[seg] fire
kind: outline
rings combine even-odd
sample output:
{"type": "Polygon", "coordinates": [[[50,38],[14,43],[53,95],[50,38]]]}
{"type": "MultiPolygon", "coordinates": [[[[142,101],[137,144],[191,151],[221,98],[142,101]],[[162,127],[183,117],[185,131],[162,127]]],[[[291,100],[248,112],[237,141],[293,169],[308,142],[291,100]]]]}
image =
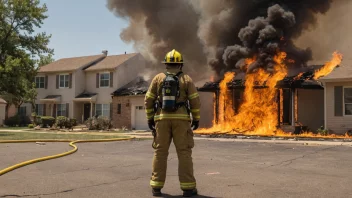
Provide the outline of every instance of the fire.
{"type": "MultiPolygon", "coordinates": [[[[245,83],[244,100],[243,104],[240,106],[239,113],[235,116],[231,96],[227,87],[227,83],[231,82],[235,75],[233,72],[226,73],[224,79],[220,82],[219,111],[219,116],[218,123],[210,129],[201,129],[201,131],[235,133],[244,130],[246,134],[256,135],[260,134],[265,135],[274,135],[277,125],[277,105],[276,101],[277,91],[275,87],[277,82],[285,77],[287,73],[287,70],[284,61],[286,57],[286,53],[280,51],[274,59],[276,64],[274,68],[274,73],[270,74],[262,69],[257,70],[255,73],[247,74],[245,83]],[[256,86],[265,87],[258,89],[256,86]]],[[[254,59],[247,59],[246,63],[254,62],[254,59]]]]}
{"type": "Polygon", "coordinates": [[[332,60],[328,62],[320,69],[316,71],[315,70],[314,79],[316,80],[323,76],[324,76],[332,72],[334,68],[338,66],[342,61],[343,55],[337,52],[335,52],[334,51],[332,60]]]}
{"type": "Polygon", "coordinates": [[[300,80],[304,73],[303,72],[299,74],[293,79],[296,80],[300,80]]]}
{"type": "MultiPolygon", "coordinates": [[[[279,52],[274,58],[275,63],[274,72],[270,73],[262,69],[259,69],[253,73],[247,73],[245,80],[245,86],[243,102],[239,108],[237,115],[233,108],[232,90],[229,90],[227,84],[231,82],[235,76],[235,72],[229,72],[225,74],[224,78],[219,85],[220,91],[218,96],[219,108],[217,112],[216,105],[216,96],[214,93],[214,114],[213,127],[208,129],[200,129],[196,131],[196,133],[207,134],[231,134],[254,135],[266,136],[293,137],[292,133],[282,131],[276,127],[281,123],[277,122],[283,122],[283,89],[279,90],[275,87],[278,81],[282,80],[287,74],[287,68],[285,64],[286,60],[286,52],[279,52]],[[278,93],[281,100],[277,101],[278,93]],[[214,119],[218,114],[218,120],[214,119]],[[278,111],[278,107],[280,107],[280,111],[278,111]]],[[[332,61],[328,62],[322,69],[316,72],[315,76],[317,77],[328,74],[337,65],[341,63],[342,55],[334,52],[334,57],[332,61]]],[[[349,134],[341,135],[332,135],[328,136],[321,134],[315,134],[312,132],[305,132],[296,136],[300,137],[335,138],[350,138],[349,134]]],[[[298,109],[297,98],[298,100],[297,92],[295,92],[294,99],[294,107],[295,123],[301,125],[297,119],[298,109]]],[[[246,65],[249,65],[257,60],[254,58],[245,60],[246,65]]],[[[303,72],[296,77],[298,79],[302,77],[303,72]]]]}

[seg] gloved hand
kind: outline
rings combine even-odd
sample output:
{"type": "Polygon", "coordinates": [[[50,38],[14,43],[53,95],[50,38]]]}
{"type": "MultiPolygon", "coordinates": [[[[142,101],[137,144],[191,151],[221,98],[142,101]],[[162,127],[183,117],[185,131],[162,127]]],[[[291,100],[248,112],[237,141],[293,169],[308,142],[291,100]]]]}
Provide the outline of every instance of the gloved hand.
{"type": "Polygon", "coordinates": [[[148,119],[148,127],[151,129],[149,130],[153,130],[151,131],[155,130],[155,123],[154,119],[150,119],[149,121],[148,119]]]}
{"type": "Polygon", "coordinates": [[[193,120],[191,126],[193,130],[194,130],[198,129],[199,125],[199,121],[197,120],[193,120]]]}

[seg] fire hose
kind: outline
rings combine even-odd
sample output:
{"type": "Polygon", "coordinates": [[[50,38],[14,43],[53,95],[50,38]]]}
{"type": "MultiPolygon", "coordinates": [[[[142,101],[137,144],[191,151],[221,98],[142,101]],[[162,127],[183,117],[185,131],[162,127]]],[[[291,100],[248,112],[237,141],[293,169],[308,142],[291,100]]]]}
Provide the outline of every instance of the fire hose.
{"type": "Polygon", "coordinates": [[[1,176],[9,172],[19,168],[22,167],[43,161],[49,160],[66,156],[75,153],[78,149],[78,147],[74,144],[78,143],[82,143],[103,142],[107,142],[124,141],[134,139],[132,138],[115,138],[113,139],[106,139],[86,140],[63,140],[47,139],[39,140],[41,139],[33,140],[11,140],[1,141],[0,139],[0,143],[18,143],[47,142],[69,142],[69,146],[73,147],[73,149],[69,151],[62,153],[54,155],[38,158],[22,162],[6,168],[1,170],[0,171],[0,176],[1,176]]]}

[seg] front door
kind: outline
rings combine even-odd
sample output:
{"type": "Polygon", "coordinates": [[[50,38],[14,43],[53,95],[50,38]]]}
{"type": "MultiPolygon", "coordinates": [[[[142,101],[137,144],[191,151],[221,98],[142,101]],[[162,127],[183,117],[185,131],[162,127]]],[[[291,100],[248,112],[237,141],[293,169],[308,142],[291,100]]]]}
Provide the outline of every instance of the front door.
{"type": "Polygon", "coordinates": [[[91,104],[90,103],[86,103],[85,105],[84,103],[84,121],[88,120],[90,118],[91,108],[91,104]]]}

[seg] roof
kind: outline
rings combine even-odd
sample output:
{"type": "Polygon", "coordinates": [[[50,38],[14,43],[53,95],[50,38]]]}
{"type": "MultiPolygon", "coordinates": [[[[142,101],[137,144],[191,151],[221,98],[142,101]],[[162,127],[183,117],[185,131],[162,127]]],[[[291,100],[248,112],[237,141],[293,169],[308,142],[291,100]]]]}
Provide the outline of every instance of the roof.
{"type": "Polygon", "coordinates": [[[44,98],[42,99],[53,99],[61,97],[61,95],[49,95],[44,98]]]}
{"type": "Polygon", "coordinates": [[[130,53],[132,54],[128,54],[116,55],[108,56],[104,59],[98,63],[84,70],[86,71],[90,71],[105,70],[114,69],[116,68],[128,60],[132,58],[138,54],[139,53],[130,53]]]}
{"type": "Polygon", "coordinates": [[[348,79],[352,80],[352,66],[341,66],[337,67],[328,75],[324,77],[322,77],[319,79],[323,81],[328,80],[339,80],[348,79]]]}
{"type": "Polygon", "coordinates": [[[4,99],[0,98],[0,104],[7,104],[7,103],[4,99]]]}
{"type": "MultiPolygon", "coordinates": [[[[288,75],[283,79],[282,80],[277,82],[276,88],[291,88],[312,89],[323,89],[323,85],[320,82],[313,79],[315,70],[319,69],[324,65],[311,65],[313,66],[299,68],[290,70],[288,75]]],[[[239,75],[236,75],[232,82],[228,83],[228,88],[244,88],[245,86],[245,74],[243,73],[239,73],[239,75]]],[[[219,90],[219,84],[221,80],[219,80],[215,82],[209,82],[205,83],[203,87],[197,88],[201,92],[213,92],[217,90],[219,90]]],[[[255,88],[265,88],[265,84],[260,86],[255,86],[255,88]]]]}
{"type": "Polygon", "coordinates": [[[117,96],[125,96],[138,95],[142,95],[146,93],[149,87],[150,81],[145,81],[143,77],[138,77],[126,85],[113,92],[112,95],[117,96]]]}
{"type": "Polygon", "coordinates": [[[66,58],[60,59],[49,64],[44,66],[40,67],[39,72],[56,72],[69,71],[73,71],[85,66],[87,66],[95,62],[100,60],[106,56],[103,54],[99,54],[101,55],[84,56],[80,57],[66,58]]]}
{"type": "Polygon", "coordinates": [[[84,93],[82,93],[75,97],[78,98],[90,98],[98,94],[94,93],[82,92],[84,93]]]}

